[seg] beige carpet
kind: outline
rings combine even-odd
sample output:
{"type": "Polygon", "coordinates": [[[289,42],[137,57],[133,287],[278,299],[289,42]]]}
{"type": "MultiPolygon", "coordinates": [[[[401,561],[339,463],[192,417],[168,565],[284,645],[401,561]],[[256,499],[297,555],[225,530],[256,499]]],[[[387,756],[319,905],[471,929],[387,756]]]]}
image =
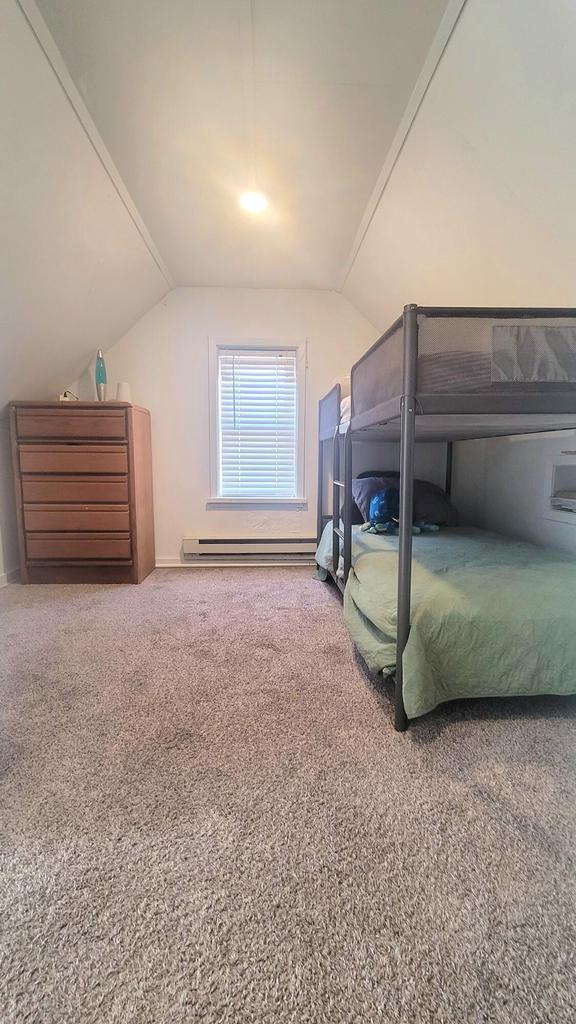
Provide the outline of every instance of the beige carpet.
{"type": "Polygon", "coordinates": [[[4,1024],[158,1024],[243,1022],[455,1024],[567,1024],[576,1020],[574,878],[576,721],[574,702],[550,699],[461,705],[430,716],[401,736],[392,732],[389,699],[372,686],[352,653],[335,591],[312,580],[309,569],[158,571],[141,587],[10,587],[0,592],[0,658],[2,681],[2,841],[0,1021],[4,1024]]]}

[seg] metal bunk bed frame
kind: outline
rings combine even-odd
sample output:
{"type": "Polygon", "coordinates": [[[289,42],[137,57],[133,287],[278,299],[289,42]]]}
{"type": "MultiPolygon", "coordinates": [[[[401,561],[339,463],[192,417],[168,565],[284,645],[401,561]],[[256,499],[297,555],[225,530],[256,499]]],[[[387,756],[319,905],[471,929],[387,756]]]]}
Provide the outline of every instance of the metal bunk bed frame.
{"type": "Polygon", "coordinates": [[[346,523],[350,523],[352,503],[352,477],[351,436],[348,423],[342,430],[340,410],[341,406],[341,386],[338,382],[319,402],[317,528],[317,539],[318,544],[327,521],[332,520],[332,540],[333,570],[328,572],[342,595],[344,591],[346,578],[351,564],[351,530],[346,530],[346,523]],[[332,442],[332,514],[324,514],[324,487],[325,451],[324,446],[326,442],[332,442]],[[337,574],[340,556],[340,541],[343,545],[344,569],[344,579],[337,574]],[[343,521],[344,531],[340,527],[340,497],[343,492],[345,501],[343,521]],[[344,444],[344,459],[341,450],[342,440],[344,444]]]}
{"type": "MultiPolygon", "coordinates": [[[[403,656],[410,630],[412,558],[412,532],[415,444],[418,439],[417,424],[427,422],[428,430],[422,431],[421,440],[447,441],[446,490],[451,491],[452,441],[576,428],[576,387],[512,394],[508,393],[422,394],[418,393],[418,316],[507,319],[576,318],[576,309],[424,307],[408,303],[402,315],[354,365],[351,372],[351,419],[343,435],[340,423],[340,387],[336,387],[337,411],[333,460],[333,577],[343,593],[351,565],[352,455],[353,440],[377,428],[381,438],[400,441],[400,492],[397,614],[397,648],[394,708],[394,728],[403,732],[409,727],[402,696],[403,656]],[[401,396],[355,415],[354,372],[401,328],[403,333],[401,396]],[[336,576],[340,552],[340,539],[343,543],[344,573],[343,581],[336,576]],[[344,480],[340,480],[341,464],[339,439],[342,435],[345,443],[344,480]],[[340,506],[338,495],[340,489],[344,489],[343,530],[339,528],[340,506]]],[[[322,476],[319,476],[319,538],[326,518],[322,516],[322,476]]],[[[323,473],[322,443],[320,443],[319,471],[323,473]]]]}

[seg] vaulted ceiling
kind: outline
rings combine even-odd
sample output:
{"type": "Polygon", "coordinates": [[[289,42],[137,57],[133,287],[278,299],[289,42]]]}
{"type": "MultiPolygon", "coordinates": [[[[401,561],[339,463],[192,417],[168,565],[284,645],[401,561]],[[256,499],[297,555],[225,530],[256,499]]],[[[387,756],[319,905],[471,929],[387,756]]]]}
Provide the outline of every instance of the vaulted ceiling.
{"type": "Polygon", "coordinates": [[[456,0],[0,0],[0,237],[0,410],[10,398],[45,398],[81,372],[97,347],[108,347],[175,285],[338,288],[361,220],[443,15],[456,0]],[[255,186],[267,194],[270,206],[261,218],[250,217],[238,207],[239,194],[255,186]]]}
{"type": "Polygon", "coordinates": [[[37,0],[48,27],[145,224],[178,285],[336,288],[361,218],[448,0],[97,0],[37,0]],[[266,193],[271,204],[265,216],[251,219],[238,207],[238,194],[254,186],[266,193]]]}
{"type": "Polygon", "coordinates": [[[81,372],[97,347],[108,348],[175,284],[337,288],[380,328],[407,302],[571,305],[575,263],[573,202],[575,72],[572,54],[576,28],[573,0],[560,0],[552,11],[542,0],[353,0],[0,0],[0,412],[9,398],[46,398],[81,372]],[[239,193],[255,185],[267,193],[271,206],[262,218],[251,218],[238,208],[239,193]]]}

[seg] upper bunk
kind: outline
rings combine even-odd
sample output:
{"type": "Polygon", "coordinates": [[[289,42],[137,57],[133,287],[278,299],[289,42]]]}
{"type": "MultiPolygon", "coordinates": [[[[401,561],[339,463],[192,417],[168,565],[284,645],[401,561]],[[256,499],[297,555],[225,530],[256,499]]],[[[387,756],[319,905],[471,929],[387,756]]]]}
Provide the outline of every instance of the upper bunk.
{"type": "Polygon", "coordinates": [[[415,399],[417,440],[460,440],[576,428],[576,309],[524,308],[517,309],[428,307],[406,306],[403,314],[351,368],[351,429],[395,440],[400,437],[400,415],[403,396],[412,395],[415,399]]]}

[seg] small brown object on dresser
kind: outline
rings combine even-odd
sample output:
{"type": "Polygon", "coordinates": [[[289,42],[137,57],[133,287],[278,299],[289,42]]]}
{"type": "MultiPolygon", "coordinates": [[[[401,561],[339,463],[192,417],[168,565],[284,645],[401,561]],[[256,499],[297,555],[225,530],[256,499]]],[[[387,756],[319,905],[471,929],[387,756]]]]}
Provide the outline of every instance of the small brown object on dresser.
{"type": "Polygon", "coordinates": [[[10,404],[10,416],[20,555],[21,579],[23,583],[140,583],[155,566],[152,490],[150,416],[147,410],[122,402],[20,402],[10,404]]]}

